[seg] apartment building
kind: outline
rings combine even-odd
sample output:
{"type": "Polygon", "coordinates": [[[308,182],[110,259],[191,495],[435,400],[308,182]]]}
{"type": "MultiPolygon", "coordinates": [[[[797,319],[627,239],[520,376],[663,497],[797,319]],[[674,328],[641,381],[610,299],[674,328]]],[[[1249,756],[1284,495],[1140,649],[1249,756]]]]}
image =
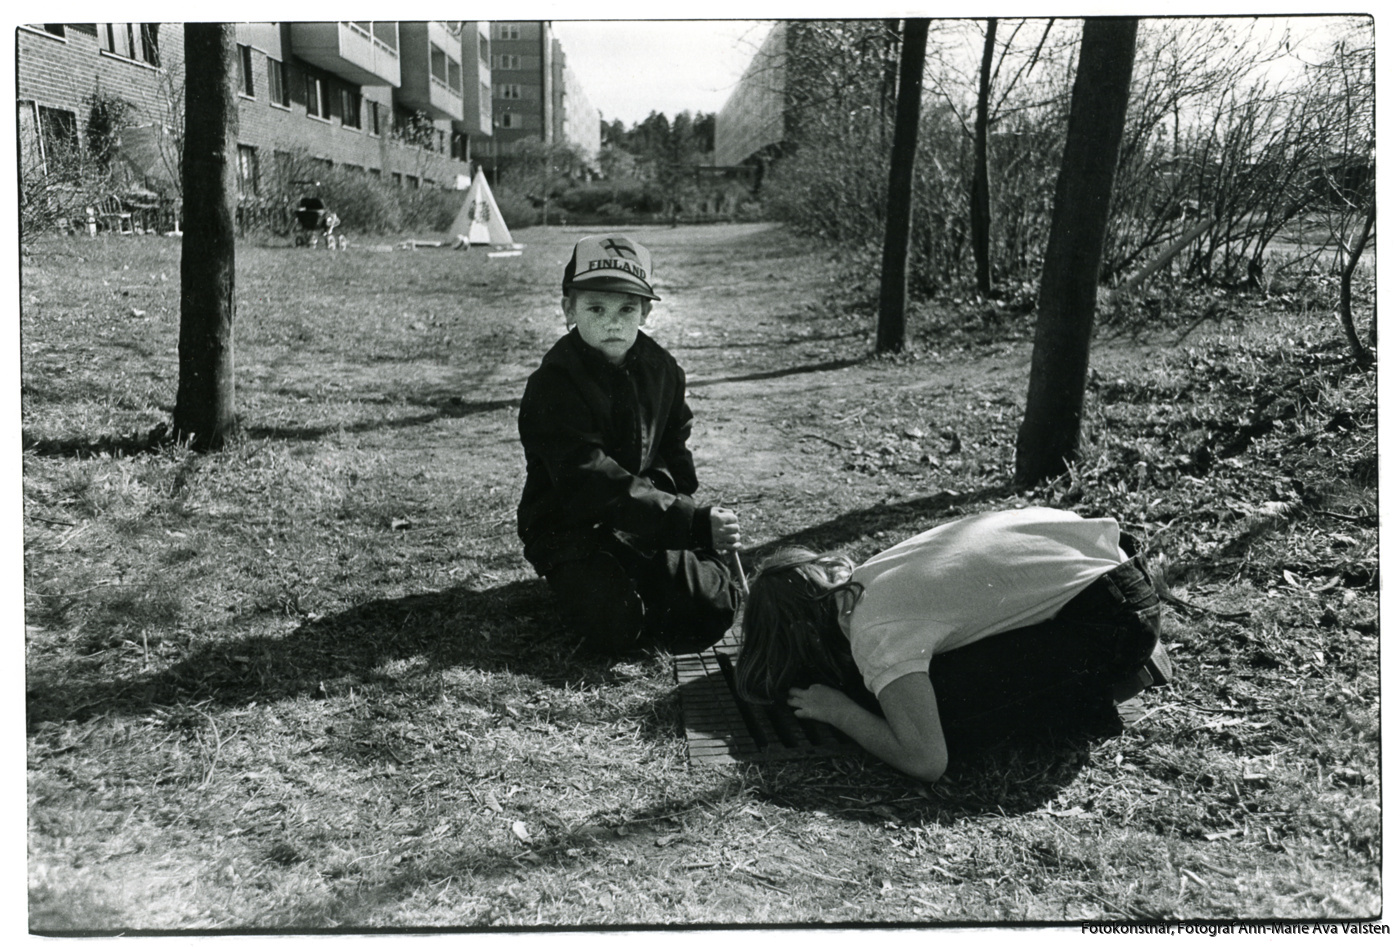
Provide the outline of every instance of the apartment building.
{"type": "Polygon", "coordinates": [[[567,57],[559,41],[555,39],[552,59],[554,72],[553,91],[554,140],[572,143],[580,147],[591,163],[595,162],[601,146],[601,115],[589,102],[583,87],[567,63],[567,57]]]}
{"type": "Polygon", "coordinates": [[[491,24],[494,144],[500,154],[505,156],[518,141],[568,142],[579,146],[591,162],[596,159],[600,143],[598,111],[593,108],[566,62],[566,54],[547,21],[496,21],[491,24]]]}
{"type": "MultiPolygon", "coordinates": [[[[246,199],[283,195],[294,158],[371,175],[404,187],[463,187],[492,135],[489,23],[472,21],[365,22],[237,23],[238,169],[241,195],[246,199]]],[[[119,150],[127,167],[145,187],[159,193],[179,173],[171,145],[183,106],[183,24],[173,23],[28,24],[17,29],[17,87],[21,160],[42,162],[65,147],[81,145],[93,96],[117,97],[125,103],[119,150]]]]}
{"type": "Polygon", "coordinates": [[[781,21],[773,26],[745,70],[740,80],[716,116],[714,161],[717,166],[736,166],[758,161],[779,151],[787,136],[788,69],[787,52],[790,36],[789,24],[781,21]]]}

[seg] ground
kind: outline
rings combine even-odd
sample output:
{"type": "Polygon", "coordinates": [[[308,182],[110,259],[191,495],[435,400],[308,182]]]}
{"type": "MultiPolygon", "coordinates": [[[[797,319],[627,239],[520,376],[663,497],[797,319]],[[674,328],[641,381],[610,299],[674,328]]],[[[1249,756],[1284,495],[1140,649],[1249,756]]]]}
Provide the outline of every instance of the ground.
{"type": "Polygon", "coordinates": [[[1153,542],[1156,566],[1183,600],[1166,625],[1179,680],[1152,696],[1144,723],[1110,740],[1003,751],[956,765],[931,788],[866,758],[700,767],[689,764],[667,655],[615,662],[585,654],[557,626],[545,588],[520,557],[513,513],[524,473],[514,416],[525,378],[563,328],[557,280],[578,230],[532,227],[518,258],[353,241],[343,254],[248,241],[239,245],[236,381],[245,439],[222,455],[200,456],[159,442],[175,393],[179,244],[157,238],[39,241],[23,259],[22,334],[30,926],[46,931],[481,928],[1064,921],[1103,918],[1367,917],[1380,911],[1377,449],[1375,377],[1350,369],[1335,325],[1299,294],[1211,308],[1184,305],[1150,322],[1125,303],[1106,305],[1093,356],[1082,463],[1060,482],[1020,493],[1007,486],[1030,365],[1030,316],[1023,307],[949,298],[915,307],[906,354],[872,357],[873,320],[835,254],[769,225],[641,228],[630,232],[654,251],[660,296],[648,329],[687,368],[702,500],[740,511],[748,566],[781,541],[844,550],[857,558],[958,514],[1035,502],[1113,516],[1153,542]]]}

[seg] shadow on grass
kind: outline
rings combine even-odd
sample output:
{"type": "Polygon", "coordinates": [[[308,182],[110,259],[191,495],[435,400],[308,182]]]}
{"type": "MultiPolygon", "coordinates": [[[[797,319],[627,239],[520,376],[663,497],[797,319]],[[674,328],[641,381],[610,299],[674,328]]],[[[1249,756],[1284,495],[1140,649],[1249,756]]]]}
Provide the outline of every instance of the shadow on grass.
{"type": "MultiPolygon", "coordinates": [[[[726,340],[713,343],[694,343],[680,342],[668,345],[667,349],[672,352],[712,350],[732,351],[740,349],[771,349],[776,346],[835,341],[843,341],[855,338],[863,338],[870,333],[865,328],[851,331],[823,334],[795,335],[778,339],[763,339],[747,342],[737,342],[726,340]]],[[[851,361],[851,365],[864,360],[858,359],[851,361]]],[[[844,367],[839,362],[836,367],[844,367]]]]}
{"type": "MultiPolygon", "coordinates": [[[[315,426],[273,426],[261,424],[243,424],[238,437],[290,441],[314,441],[334,434],[356,434],[379,430],[399,430],[515,407],[519,402],[519,396],[470,402],[456,395],[440,398],[416,397],[407,399],[407,403],[434,409],[414,416],[315,426]]],[[[57,438],[38,438],[22,432],[22,449],[40,456],[86,459],[103,456],[120,457],[156,452],[172,444],[169,426],[163,423],[145,433],[57,438]]]]}
{"type": "Polygon", "coordinates": [[[774,805],[797,810],[820,810],[836,818],[872,824],[899,823],[918,825],[938,824],[947,826],[989,815],[1014,816],[1044,810],[1080,773],[1089,760],[1092,746],[1115,735],[1107,726],[1100,731],[1052,738],[1013,740],[980,752],[952,758],[945,778],[931,787],[913,780],[868,755],[833,758],[809,767],[798,777],[791,763],[758,765],[762,782],[758,794],[774,805]]]}
{"type": "Polygon", "coordinates": [[[844,513],[826,522],[809,527],[747,550],[745,557],[756,562],[777,549],[789,546],[804,546],[820,551],[828,551],[881,531],[896,531],[916,525],[923,529],[932,526],[930,519],[950,511],[1012,496],[1017,491],[1008,483],[988,485],[972,492],[956,493],[945,491],[900,502],[880,504],[844,513]]]}
{"type": "Polygon", "coordinates": [[[515,397],[469,402],[457,395],[438,400],[426,399],[409,399],[409,403],[435,408],[431,411],[407,417],[315,426],[278,426],[248,425],[244,432],[251,437],[293,441],[312,441],[338,433],[355,434],[379,430],[399,430],[431,424],[441,420],[460,418],[513,407],[519,404],[519,397],[515,397]]]}
{"type": "Polygon", "coordinates": [[[693,389],[734,382],[766,380],[795,375],[838,370],[863,364],[864,358],[842,359],[812,364],[798,365],[782,369],[737,375],[687,380],[687,387],[693,389]]]}
{"type": "Polygon", "coordinates": [[[286,636],[256,635],[206,643],[168,668],[142,677],[87,683],[31,668],[28,705],[29,727],[48,720],[84,719],[107,713],[137,713],[156,706],[205,701],[222,707],[300,697],[325,698],[376,683],[403,691],[421,691],[423,673],[462,667],[526,675],[551,686],[612,682],[609,659],[581,652],[554,619],[552,602],[543,580],[531,579],[482,590],[460,588],[373,601],[330,616],[313,618],[286,636]],[[390,663],[414,659],[413,683],[394,676],[390,663]]]}
{"type": "Polygon", "coordinates": [[[86,459],[104,456],[109,457],[124,457],[157,452],[171,443],[168,425],[161,423],[148,432],[122,435],[83,436],[68,438],[36,438],[26,432],[22,432],[22,450],[41,456],[86,459]]]}

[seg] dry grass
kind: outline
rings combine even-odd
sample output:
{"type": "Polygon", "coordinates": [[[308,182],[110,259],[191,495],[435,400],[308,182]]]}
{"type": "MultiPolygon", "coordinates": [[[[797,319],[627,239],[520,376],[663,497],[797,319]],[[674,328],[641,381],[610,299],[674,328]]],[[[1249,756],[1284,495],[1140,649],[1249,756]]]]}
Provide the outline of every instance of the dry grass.
{"type": "Polygon", "coordinates": [[[41,243],[24,262],[22,344],[30,927],[44,931],[486,928],[1066,921],[1093,918],[1356,918],[1380,912],[1376,379],[1348,371],[1336,328],[1282,299],[1203,326],[1175,345],[1192,312],[1141,341],[1107,340],[1096,353],[1085,460],[1073,476],[1022,498],[1004,490],[1029,355],[1025,317],[948,303],[918,313],[909,357],[868,360],[869,317],[828,308],[810,293],[821,255],[777,233],[686,227],[647,234],[670,275],[655,330],[692,372],[701,477],[743,509],[754,547],[794,538],[865,554],[950,515],[1022,501],[1116,514],[1153,539],[1178,595],[1211,611],[1176,611],[1167,632],[1180,675],[1140,726],[1112,739],[1001,751],[957,765],[932,788],[862,758],[760,766],[689,767],[666,657],[611,663],[580,652],[555,624],[543,586],[519,557],[512,518],[521,475],[512,411],[525,375],[558,329],[552,285],[574,233],[530,230],[524,256],[488,264],[477,254],[325,253],[240,247],[237,383],[247,439],[219,457],[148,445],[143,435],[169,416],[175,385],[178,246],[155,239],[41,243]]]}

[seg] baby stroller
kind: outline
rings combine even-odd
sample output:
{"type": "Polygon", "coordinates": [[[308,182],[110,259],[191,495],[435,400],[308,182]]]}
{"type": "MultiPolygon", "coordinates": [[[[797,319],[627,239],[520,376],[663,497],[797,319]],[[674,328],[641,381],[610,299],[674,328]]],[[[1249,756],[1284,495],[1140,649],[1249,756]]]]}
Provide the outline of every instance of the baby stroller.
{"type": "Polygon", "coordinates": [[[338,216],[328,210],[320,199],[315,197],[304,197],[298,203],[294,215],[298,230],[294,237],[295,245],[299,247],[306,246],[317,248],[323,235],[328,249],[336,249],[336,239],[333,232],[339,221],[338,216]]]}

